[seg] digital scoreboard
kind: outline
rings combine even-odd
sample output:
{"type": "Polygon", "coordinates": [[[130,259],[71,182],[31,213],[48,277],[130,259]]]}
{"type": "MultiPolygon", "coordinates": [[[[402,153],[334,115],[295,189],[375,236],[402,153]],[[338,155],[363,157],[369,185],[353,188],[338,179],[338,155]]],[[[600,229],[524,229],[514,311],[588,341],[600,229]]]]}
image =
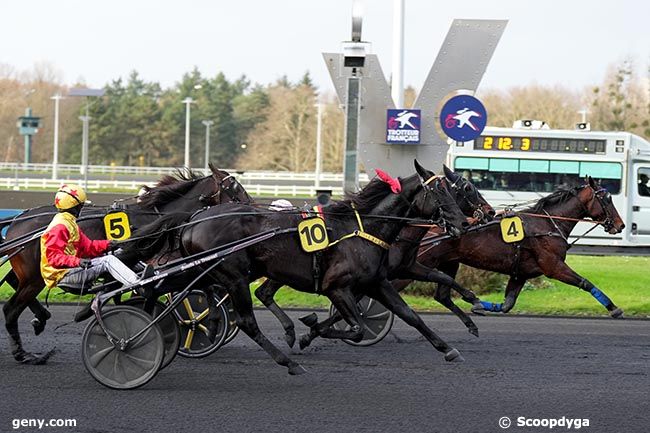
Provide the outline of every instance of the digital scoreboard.
{"type": "Polygon", "coordinates": [[[484,135],[474,139],[474,149],[479,150],[510,151],[537,152],[574,153],[583,154],[604,154],[606,150],[606,140],[602,139],[586,139],[564,138],[542,137],[496,136],[498,135],[484,135]]]}

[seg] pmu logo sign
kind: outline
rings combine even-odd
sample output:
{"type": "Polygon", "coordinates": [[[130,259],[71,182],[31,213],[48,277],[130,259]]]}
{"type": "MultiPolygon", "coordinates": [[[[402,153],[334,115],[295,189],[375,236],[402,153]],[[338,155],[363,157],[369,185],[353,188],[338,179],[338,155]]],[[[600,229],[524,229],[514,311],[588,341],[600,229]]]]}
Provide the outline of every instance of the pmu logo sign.
{"type": "Polygon", "coordinates": [[[387,109],[387,126],[386,143],[393,144],[420,144],[420,137],[421,115],[419,109],[387,109]]]}
{"type": "Polygon", "coordinates": [[[464,142],[473,140],[480,136],[486,125],[487,121],[487,112],[481,101],[474,97],[467,95],[457,95],[446,102],[441,111],[440,116],[441,127],[444,133],[453,140],[464,142]]]}

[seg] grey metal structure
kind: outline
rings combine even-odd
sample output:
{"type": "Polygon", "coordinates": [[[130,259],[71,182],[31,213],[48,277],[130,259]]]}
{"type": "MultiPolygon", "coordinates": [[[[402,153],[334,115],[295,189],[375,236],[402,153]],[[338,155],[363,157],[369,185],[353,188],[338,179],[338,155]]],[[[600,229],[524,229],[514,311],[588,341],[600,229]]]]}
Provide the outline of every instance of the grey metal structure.
{"type": "MultiPolygon", "coordinates": [[[[361,73],[361,87],[359,125],[359,163],[363,164],[363,169],[372,177],[374,168],[382,168],[393,176],[405,176],[413,173],[413,158],[417,159],[430,168],[440,170],[448,149],[447,141],[437,133],[439,112],[445,97],[458,90],[475,92],[507,24],[507,20],[458,20],[454,20],[413,107],[421,110],[421,144],[413,145],[386,144],[386,110],[395,107],[389,86],[376,55],[367,55],[361,73]]],[[[343,67],[343,53],[322,53],[339,99],[343,105],[347,105],[347,84],[353,68],[343,67]]]]}

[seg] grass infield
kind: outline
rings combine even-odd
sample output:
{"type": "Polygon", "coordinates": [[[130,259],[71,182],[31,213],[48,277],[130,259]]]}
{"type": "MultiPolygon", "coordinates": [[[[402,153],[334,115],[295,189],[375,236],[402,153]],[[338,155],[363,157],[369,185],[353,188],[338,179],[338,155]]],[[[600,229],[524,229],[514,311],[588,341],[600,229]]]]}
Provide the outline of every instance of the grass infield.
{"type": "MultiPolygon", "coordinates": [[[[588,279],[609,296],[615,304],[622,308],[627,316],[650,317],[650,257],[586,256],[569,256],[567,262],[577,272],[588,279]]],[[[549,284],[544,284],[543,288],[535,289],[525,288],[520,295],[517,304],[509,314],[536,314],[559,315],[605,316],[607,312],[590,294],[579,289],[553,280],[547,280],[549,284]]],[[[281,307],[312,308],[329,308],[329,302],[326,297],[302,293],[283,287],[276,296],[276,300],[281,307]]],[[[431,298],[404,294],[405,301],[417,311],[448,311],[431,298]]],[[[77,302],[79,297],[63,293],[60,289],[55,289],[50,292],[49,302],[77,302]]],[[[503,287],[481,296],[481,299],[494,302],[503,302],[503,287]]],[[[0,289],[0,301],[7,301],[14,291],[5,283],[0,289]]],[[[458,299],[456,301],[465,311],[469,311],[469,305],[458,299]]],[[[4,276],[9,269],[6,263],[0,270],[0,275],[4,276]]],[[[38,296],[42,301],[45,297],[45,290],[38,296]]],[[[261,306],[260,302],[253,296],[256,306],[261,306]]],[[[258,283],[253,283],[250,290],[256,288],[258,283]]]]}

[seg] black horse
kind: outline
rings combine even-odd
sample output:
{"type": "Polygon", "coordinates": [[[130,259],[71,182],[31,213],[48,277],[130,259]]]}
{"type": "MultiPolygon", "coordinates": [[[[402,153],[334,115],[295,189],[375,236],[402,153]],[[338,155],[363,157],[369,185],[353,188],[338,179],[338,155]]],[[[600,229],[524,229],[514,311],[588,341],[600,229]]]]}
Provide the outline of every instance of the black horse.
{"type": "MultiPolygon", "coordinates": [[[[150,223],[166,213],[173,211],[196,211],[204,207],[234,200],[245,202],[250,201],[250,197],[237,181],[228,173],[210,165],[212,173],[207,176],[200,175],[189,170],[185,172],[179,171],[176,176],[166,175],[153,187],[144,187],[144,192],[133,205],[121,204],[116,208],[127,213],[131,225],[133,229],[150,223]]],[[[40,356],[27,352],[23,349],[18,327],[18,318],[28,305],[36,317],[32,321],[36,335],[41,333],[51,315],[36,298],[45,286],[40,273],[40,243],[37,236],[33,241],[17,248],[8,250],[12,269],[0,282],[6,281],[17,291],[5,304],[3,308],[13,356],[19,362],[30,364],[44,363],[50,355],[40,356]]],[[[53,206],[43,206],[30,209],[17,216],[3,221],[0,226],[9,225],[4,244],[11,245],[11,241],[45,228],[57,211],[53,206]]],[[[83,209],[78,221],[81,228],[91,239],[106,239],[103,217],[116,206],[109,208],[88,206],[83,209]]]]}
{"type": "MultiPolygon", "coordinates": [[[[621,317],[624,313],[605,294],[592,283],[572,270],[565,262],[567,251],[570,247],[567,241],[569,234],[580,220],[588,217],[611,234],[621,233],[625,225],[612,202],[611,195],[588,177],[586,185],[566,190],[559,190],[540,200],[532,207],[517,213],[523,223],[525,238],[518,242],[508,244],[502,240],[499,223],[466,234],[458,239],[448,239],[423,251],[419,259],[424,265],[438,268],[454,277],[461,263],[480,269],[511,275],[505,290],[504,304],[481,301],[485,310],[506,313],[512,309],[525,283],[529,279],[544,275],[589,292],[614,318],[621,317]]],[[[408,285],[409,281],[393,281],[394,287],[399,290],[408,285]]],[[[449,292],[449,287],[441,284],[437,291],[449,292]]]]}
{"type": "MultiPolygon", "coordinates": [[[[422,281],[428,281],[451,286],[462,295],[464,300],[474,305],[477,310],[481,308],[480,300],[469,290],[461,286],[447,275],[437,270],[429,268],[417,263],[417,249],[413,247],[419,245],[429,229],[428,225],[421,226],[407,226],[402,229],[395,241],[391,245],[388,254],[388,279],[407,278],[422,281]]],[[[470,181],[443,166],[446,179],[441,180],[441,186],[448,186],[453,201],[457,204],[464,215],[471,218],[471,223],[482,223],[490,221],[496,213],[470,181]]],[[[295,342],[295,327],[293,322],[275,302],[274,296],[283,285],[275,281],[266,279],[255,291],[256,296],[279,320],[285,331],[285,339],[291,348],[295,342]]],[[[448,291],[446,296],[440,296],[435,299],[455,314],[465,325],[473,335],[478,336],[478,327],[452,300],[448,291]]],[[[317,330],[311,328],[310,333],[302,336],[299,343],[301,348],[308,346],[317,334],[317,330]]],[[[326,322],[334,323],[342,318],[338,313],[326,322]]],[[[302,320],[308,324],[314,324],[315,314],[311,318],[302,320]]],[[[438,226],[433,230],[443,231],[438,226]]]]}
{"type": "MultiPolygon", "coordinates": [[[[412,217],[429,218],[441,210],[445,222],[459,230],[468,224],[457,206],[439,206],[450,197],[440,184],[441,180],[415,161],[417,174],[401,180],[401,192],[393,193],[389,185],[377,179],[372,180],[360,193],[349,195],[347,200],[330,205],[326,219],[328,236],[333,240],[328,248],[323,250],[316,266],[314,254],[303,251],[296,227],[302,220],[301,216],[283,212],[272,212],[245,205],[227,204],[211,208],[192,217],[188,226],[175,233],[159,234],[157,225],[169,223],[164,219],[147,229],[143,228],[139,235],[157,234],[149,249],[135,247],[126,253],[136,253],[144,257],[160,251],[162,243],[180,236],[180,248],[186,256],[198,253],[269,231],[277,233],[274,237],[233,253],[214,266],[209,276],[230,294],[237,317],[237,325],[279,364],[288,367],[289,374],[301,374],[305,370],[272,344],[261,332],[254,317],[249,284],[256,279],[265,276],[303,292],[318,293],[327,296],[351,326],[351,330],[338,330],[327,327],[314,326],[318,333],[324,338],[343,338],[359,341],[363,336],[360,317],[356,307],[356,296],[362,294],[374,298],[421,332],[434,347],[445,354],[445,360],[458,362],[463,360],[459,352],[440,339],[402,299],[389,283],[387,275],[388,246],[412,217]]],[[[167,217],[182,222],[187,215],[178,214],[167,217]]]]}

